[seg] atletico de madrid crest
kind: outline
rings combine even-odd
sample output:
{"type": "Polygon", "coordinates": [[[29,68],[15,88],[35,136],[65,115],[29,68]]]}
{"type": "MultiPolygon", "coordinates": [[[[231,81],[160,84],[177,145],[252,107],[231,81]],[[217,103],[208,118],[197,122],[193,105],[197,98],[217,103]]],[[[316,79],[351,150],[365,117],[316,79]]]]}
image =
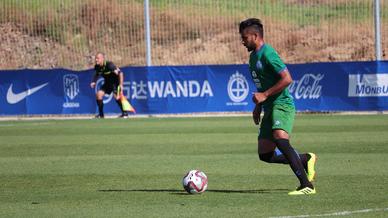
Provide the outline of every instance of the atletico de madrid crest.
{"type": "Polygon", "coordinates": [[[65,92],[66,96],[72,100],[77,96],[80,91],[79,90],[79,80],[77,75],[73,74],[66,74],[65,76],[64,74],[63,80],[64,94],[65,92]]]}

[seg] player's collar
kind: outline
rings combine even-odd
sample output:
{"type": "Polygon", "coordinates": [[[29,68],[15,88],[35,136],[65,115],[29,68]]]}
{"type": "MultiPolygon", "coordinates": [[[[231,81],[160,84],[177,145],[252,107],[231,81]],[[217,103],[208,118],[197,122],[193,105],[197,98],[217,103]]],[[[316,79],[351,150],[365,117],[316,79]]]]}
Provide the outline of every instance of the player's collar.
{"type": "Polygon", "coordinates": [[[258,54],[262,51],[266,44],[264,42],[260,47],[259,49],[256,49],[255,53],[258,54]]]}

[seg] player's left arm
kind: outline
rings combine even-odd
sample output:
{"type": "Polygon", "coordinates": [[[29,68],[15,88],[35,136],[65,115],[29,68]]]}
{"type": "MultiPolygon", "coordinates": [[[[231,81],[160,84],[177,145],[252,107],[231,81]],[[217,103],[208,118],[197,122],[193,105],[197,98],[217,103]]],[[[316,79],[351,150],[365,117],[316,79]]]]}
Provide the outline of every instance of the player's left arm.
{"type": "Polygon", "coordinates": [[[114,71],[114,73],[118,76],[119,80],[119,87],[120,93],[119,93],[120,95],[123,91],[124,75],[122,71],[117,67],[114,71]]]}
{"type": "Polygon", "coordinates": [[[119,80],[118,92],[117,93],[115,97],[116,97],[116,100],[119,100],[123,94],[123,86],[124,78],[123,73],[118,67],[115,67],[114,71],[113,69],[113,73],[117,75],[119,80]]]}
{"type": "Polygon", "coordinates": [[[107,69],[117,75],[119,79],[119,84],[122,90],[123,86],[124,79],[123,72],[119,69],[121,68],[116,67],[112,62],[109,62],[107,66],[107,69]]]}
{"type": "Polygon", "coordinates": [[[253,101],[257,104],[264,102],[268,97],[279,93],[289,86],[293,81],[291,76],[287,68],[284,69],[284,70],[279,73],[278,74],[280,78],[278,82],[275,85],[263,92],[259,92],[255,93],[254,92],[253,101]]]}
{"type": "Polygon", "coordinates": [[[118,68],[117,67],[114,71],[115,74],[118,75],[119,79],[119,82],[120,86],[123,86],[124,79],[124,75],[122,71],[118,68]]]}

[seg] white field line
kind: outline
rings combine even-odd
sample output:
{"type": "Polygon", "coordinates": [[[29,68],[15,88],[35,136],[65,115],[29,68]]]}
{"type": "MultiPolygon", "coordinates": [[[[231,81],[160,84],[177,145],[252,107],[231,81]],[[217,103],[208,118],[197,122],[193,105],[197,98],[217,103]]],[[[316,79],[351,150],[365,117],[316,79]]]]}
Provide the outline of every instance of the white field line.
{"type": "Polygon", "coordinates": [[[39,123],[22,123],[24,124],[17,123],[19,124],[14,123],[4,124],[5,123],[0,123],[0,127],[4,127],[17,126],[37,126],[46,125],[50,125],[53,123],[45,122],[41,122],[39,123]]]}
{"type": "Polygon", "coordinates": [[[298,218],[315,217],[319,217],[338,216],[346,216],[354,214],[363,213],[379,212],[383,211],[384,212],[388,212],[388,208],[377,208],[375,209],[366,209],[351,211],[343,211],[330,213],[322,214],[301,215],[289,216],[279,216],[269,217],[272,218],[298,218]]]}

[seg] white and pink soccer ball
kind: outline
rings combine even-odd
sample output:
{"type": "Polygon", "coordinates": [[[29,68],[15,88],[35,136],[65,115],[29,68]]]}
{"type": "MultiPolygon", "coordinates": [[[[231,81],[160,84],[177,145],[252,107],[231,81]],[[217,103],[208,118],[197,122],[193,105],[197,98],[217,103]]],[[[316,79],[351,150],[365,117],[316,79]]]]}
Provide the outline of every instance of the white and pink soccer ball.
{"type": "Polygon", "coordinates": [[[207,177],[205,173],[199,170],[190,170],[184,177],[182,183],[185,190],[190,194],[198,194],[202,193],[206,191],[208,185],[208,181],[207,177]]]}

